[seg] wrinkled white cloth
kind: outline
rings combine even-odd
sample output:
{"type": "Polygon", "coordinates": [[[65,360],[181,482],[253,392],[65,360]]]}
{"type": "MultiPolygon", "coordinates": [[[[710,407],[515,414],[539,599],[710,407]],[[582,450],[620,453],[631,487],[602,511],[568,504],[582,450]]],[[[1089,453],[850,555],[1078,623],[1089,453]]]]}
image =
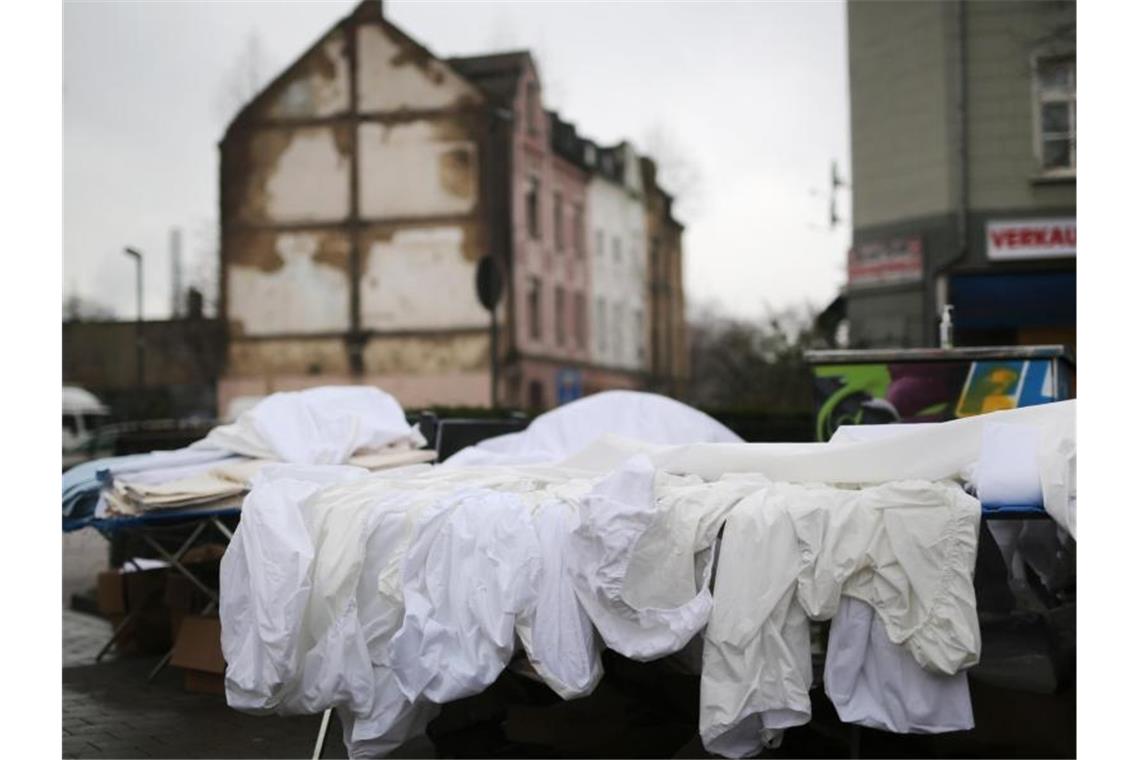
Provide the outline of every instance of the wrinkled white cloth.
{"type": "Polygon", "coordinates": [[[932,672],[921,667],[903,646],[891,641],[883,623],[869,604],[853,597],[844,596],[831,623],[824,673],[825,690],[842,721],[871,728],[899,733],[937,733],[973,729],[974,723],[967,674],[963,671],[950,675],[932,672]]]}
{"type": "Polygon", "coordinates": [[[541,565],[538,540],[521,500],[516,495],[484,491],[465,492],[431,506],[417,521],[402,569],[405,621],[390,643],[394,671],[403,692],[410,702],[422,697],[439,704],[479,692],[494,681],[513,655],[516,618],[535,603],[541,565]]]}
{"type": "Polygon", "coordinates": [[[607,433],[652,444],[671,445],[694,443],[742,442],[740,437],[711,417],[685,404],[658,394],[626,390],[615,390],[594,394],[571,402],[536,417],[525,430],[489,439],[456,453],[443,464],[450,467],[478,465],[546,463],[560,461],[580,451],[607,433]]]}
{"type": "MultiPolygon", "coordinates": [[[[806,619],[833,616],[844,594],[871,604],[888,638],[926,668],[953,674],[977,659],[978,642],[971,578],[979,505],[955,484],[938,483],[978,457],[979,432],[967,424],[948,436],[941,425],[890,441],[837,445],[740,445],[661,446],[608,437],[556,465],[437,468],[348,478],[332,485],[255,486],[246,503],[257,519],[244,519],[223,565],[223,649],[227,659],[227,699],[242,710],[309,713],[336,706],[352,756],[389,750],[423,727],[435,702],[485,689],[509,662],[516,634],[541,677],[564,698],[590,692],[600,675],[599,640],[627,656],[650,660],[683,649],[706,624],[700,732],[709,750],[738,755],[763,745],[772,730],[804,721],[804,658],[809,656],[806,619]],[[720,527],[725,528],[713,597],[710,591],[713,552],[720,527]]],[[[1071,437],[1072,410],[1055,405],[1029,422],[1046,431],[1038,458],[1057,457],[1071,437]]]]}
{"type": "Polygon", "coordinates": [[[372,386],[326,386],[299,391],[274,393],[241,414],[234,423],[217,427],[191,447],[218,448],[251,457],[300,464],[344,464],[355,454],[381,450],[387,447],[419,448],[427,443],[417,429],[408,425],[402,408],[392,396],[372,386]]]}
{"type": "Polygon", "coordinates": [[[706,484],[698,478],[658,475],[645,455],[637,455],[597,484],[581,501],[578,528],[570,535],[567,551],[570,576],[576,595],[608,647],[627,657],[647,662],[679,651],[705,626],[713,603],[709,585],[711,573],[711,549],[724,516],[750,487],[741,481],[706,484]]]}
{"type": "Polygon", "coordinates": [[[416,470],[359,477],[353,468],[280,466],[262,469],[246,502],[242,522],[222,563],[222,648],[227,660],[226,688],[229,705],[249,712],[310,713],[336,706],[352,756],[390,749],[421,730],[435,708],[429,697],[443,701],[487,688],[510,659],[516,622],[521,632],[542,620],[544,628],[533,633],[527,649],[557,692],[568,697],[589,693],[600,678],[600,658],[587,622],[562,577],[558,557],[539,557],[540,546],[568,528],[557,519],[537,530],[530,517],[536,507],[558,518],[558,491],[569,479],[571,492],[588,487],[590,473],[545,473],[540,470],[416,470]],[[341,470],[337,484],[316,481],[324,470],[341,470]],[[416,666],[421,662],[447,663],[436,670],[416,666]],[[552,630],[568,620],[574,628],[552,630]]]}
{"type": "Polygon", "coordinates": [[[700,735],[707,750],[732,758],[754,754],[779,736],[778,731],[810,721],[811,663],[809,621],[834,617],[842,594],[863,600],[873,607],[890,641],[903,645],[920,666],[950,675],[977,662],[981,645],[972,580],[980,512],[979,503],[954,484],[910,480],[855,489],[782,483],[762,484],[733,508],[726,521],[716,576],[716,595],[705,638],[701,688],[700,735]]]}

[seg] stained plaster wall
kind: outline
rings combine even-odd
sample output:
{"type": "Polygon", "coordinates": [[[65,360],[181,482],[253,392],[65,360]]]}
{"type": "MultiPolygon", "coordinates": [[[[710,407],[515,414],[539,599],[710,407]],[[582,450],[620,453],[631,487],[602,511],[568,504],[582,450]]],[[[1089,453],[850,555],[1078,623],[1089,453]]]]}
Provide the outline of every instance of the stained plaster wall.
{"type": "Polygon", "coordinates": [[[220,395],[232,384],[235,392],[378,378],[401,384],[405,374],[450,403],[485,403],[487,354],[486,318],[473,289],[475,265],[485,246],[481,168],[484,134],[481,93],[403,34],[358,10],[357,17],[335,28],[282,75],[237,118],[222,142],[223,300],[231,338],[229,362],[220,395]],[[475,329],[462,352],[433,341],[434,332],[475,329]],[[410,345],[394,364],[383,335],[393,332],[410,345]],[[351,63],[355,52],[357,104],[353,114],[351,63]],[[359,305],[354,326],[353,290],[358,288],[359,305]],[[361,345],[355,365],[351,357],[353,343],[361,345]]]}

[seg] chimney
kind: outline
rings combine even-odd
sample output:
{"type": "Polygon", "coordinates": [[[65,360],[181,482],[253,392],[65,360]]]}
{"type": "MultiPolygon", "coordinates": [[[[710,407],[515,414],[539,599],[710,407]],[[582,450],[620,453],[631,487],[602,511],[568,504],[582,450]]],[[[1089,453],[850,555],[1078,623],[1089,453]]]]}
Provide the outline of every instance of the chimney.
{"type": "Polygon", "coordinates": [[[182,277],[181,254],[181,236],[179,228],[172,228],[170,234],[171,274],[171,317],[176,319],[182,316],[182,277]]]}
{"type": "Polygon", "coordinates": [[[203,295],[196,287],[189,287],[186,296],[187,314],[187,318],[196,320],[203,318],[203,295]]]}
{"type": "Polygon", "coordinates": [[[354,10],[352,14],[355,18],[383,18],[383,0],[363,0],[354,10]]]}

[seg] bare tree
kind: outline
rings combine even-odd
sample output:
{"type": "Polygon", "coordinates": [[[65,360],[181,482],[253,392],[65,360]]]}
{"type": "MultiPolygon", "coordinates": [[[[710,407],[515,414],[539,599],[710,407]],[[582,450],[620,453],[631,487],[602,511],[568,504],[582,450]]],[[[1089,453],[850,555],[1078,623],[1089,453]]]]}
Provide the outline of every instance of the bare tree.
{"type": "Polygon", "coordinates": [[[224,123],[228,123],[265,85],[273,68],[265,53],[259,37],[256,31],[250,30],[242,48],[222,77],[216,100],[217,113],[224,123]]]}
{"type": "Polygon", "coordinates": [[[727,316],[715,305],[705,305],[694,310],[689,319],[691,366],[701,368],[691,379],[688,401],[703,408],[746,408],[771,411],[809,409],[811,399],[806,367],[803,363],[803,350],[822,344],[815,330],[815,313],[809,305],[789,307],[781,310],[769,310],[764,319],[748,320],[727,316]]]}
{"type": "Polygon", "coordinates": [[[208,316],[216,316],[218,312],[219,298],[219,258],[220,254],[219,227],[216,220],[204,219],[197,222],[190,230],[190,253],[185,281],[187,289],[194,288],[203,296],[203,313],[208,316]]]}
{"type": "Polygon", "coordinates": [[[79,321],[97,321],[114,319],[116,315],[113,309],[93,299],[88,299],[73,292],[65,296],[63,303],[63,320],[68,322],[79,321]]]}
{"type": "Polygon", "coordinates": [[[663,189],[674,197],[674,211],[682,221],[689,222],[699,215],[704,194],[702,170],[692,154],[668,128],[661,124],[657,124],[646,131],[643,140],[644,152],[656,162],[658,182],[663,189]]]}

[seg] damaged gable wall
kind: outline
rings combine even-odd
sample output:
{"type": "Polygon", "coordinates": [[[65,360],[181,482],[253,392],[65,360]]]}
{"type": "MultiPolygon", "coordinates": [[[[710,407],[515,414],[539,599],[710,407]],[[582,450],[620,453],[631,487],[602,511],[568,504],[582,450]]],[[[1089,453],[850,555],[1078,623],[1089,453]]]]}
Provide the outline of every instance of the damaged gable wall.
{"type": "Polygon", "coordinates": [[[430,403],[483,404],[489,398],[487,315],[478,302],[473,284],[476,262],[489,249],[487,182],[482,173],[492,150],[488,110],[480,90],[380,17],[378,4],[362,4],[265,89],[232,123],[221,144],[222,305],[230,336],[227,369],[219,391],[221,411],[230,397],[226,385],[246,393],[335,382],[367,382],[406,389],[405,406],[430,403]]]}

